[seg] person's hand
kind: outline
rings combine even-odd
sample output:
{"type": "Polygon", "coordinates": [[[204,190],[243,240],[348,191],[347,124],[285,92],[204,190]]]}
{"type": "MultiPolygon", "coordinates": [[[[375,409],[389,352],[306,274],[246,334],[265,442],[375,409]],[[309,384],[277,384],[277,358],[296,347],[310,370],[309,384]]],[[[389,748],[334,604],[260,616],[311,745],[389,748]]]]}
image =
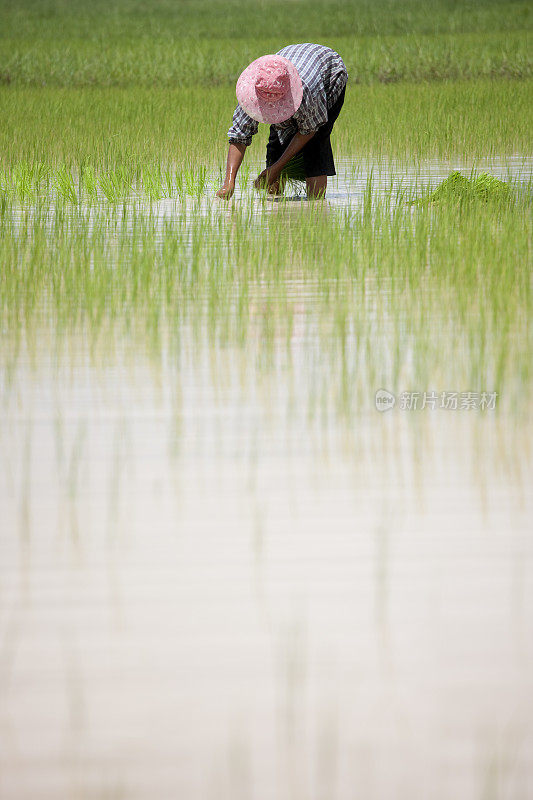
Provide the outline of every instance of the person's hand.
{"type": "Polygon", "coordinates": [[[222,199],[229,200],[233,196],[234,192],[234,185],[229,185],[225,184],[217,191],[216,196],[222,199]]]}
{"type": "Polygon", "coordinates": [[[257,189],[266,189],[270,193],[276,193],[279,185],[279,177],[274,170],[266,168],[268,169],[263,170],[254,182],[254,187],[257,189]]]}

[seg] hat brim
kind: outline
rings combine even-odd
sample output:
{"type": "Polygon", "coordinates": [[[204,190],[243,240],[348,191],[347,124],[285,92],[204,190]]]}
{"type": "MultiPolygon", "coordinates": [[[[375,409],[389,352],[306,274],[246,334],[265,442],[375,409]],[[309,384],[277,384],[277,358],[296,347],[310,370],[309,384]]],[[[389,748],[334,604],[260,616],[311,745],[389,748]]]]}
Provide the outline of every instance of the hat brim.
{"type": "Polygon", "coordinates": [[[297,110],[301,104],[303,95],[303,88],[301,79],[295,66],[288,59],[278,55],[267,55],[259,58],[252,62],[241,74],[237,82],[236,93],[238,102],[242,109],[252,118],[259,122],[271,124],[275,124],[283,122],[290,118],[297,110]],[[278,62],[282,62],[287,69],[289,77],[289,88],[283,97],[275,101],[262,100],[256,93],[255,87],[261,68],[271,65],[274,59],[278,62]]]}

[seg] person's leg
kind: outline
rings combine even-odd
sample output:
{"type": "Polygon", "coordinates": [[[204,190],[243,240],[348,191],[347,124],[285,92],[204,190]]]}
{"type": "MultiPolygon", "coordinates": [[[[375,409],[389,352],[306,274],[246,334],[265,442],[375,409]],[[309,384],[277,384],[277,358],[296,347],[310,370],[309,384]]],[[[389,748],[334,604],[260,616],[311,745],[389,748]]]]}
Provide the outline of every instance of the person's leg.
{"type": "Polygon", "coordinates": [[[321,198],[325,197],[327,186],[327,175],[320,175],[306,178],[306,189],[308,198],[321,198]]]}
{"type": "Polygon", "coordinates": [[[328,121],[318,129],[315,135],[302,150],[304,162],[308,197],[324,197],[326,193],[327,181],[328,176],[335,176],[336,172],[331,143],[331,134],[334,124],[340,113],[344,101],[345,91],[344,88],[339,97],[328,113],[328,121]]]}

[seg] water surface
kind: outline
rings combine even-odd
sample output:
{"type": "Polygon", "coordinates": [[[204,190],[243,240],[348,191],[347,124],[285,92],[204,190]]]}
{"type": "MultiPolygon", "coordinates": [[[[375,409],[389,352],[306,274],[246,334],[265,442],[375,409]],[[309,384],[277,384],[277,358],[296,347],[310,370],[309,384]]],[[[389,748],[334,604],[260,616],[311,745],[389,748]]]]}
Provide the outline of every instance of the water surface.
{"type": "MultiPolygon", "coordinates": [[[[155,348],[104,335],[95,343],[75,330],[58,333],[38,329],[21,337],[10,368],[2,370],[0,437],[0,796],[11,800],[91,798],[235,798],[269,800],[528,798],[533,786],[533,721],[529,704],[533,688],[533,585],[531,417],[515,413],[499,396],[494,409],[402,409],[399,394],[390,412],[376,410],[375,391],[392,387],[358,384],[349,347],[343,352],[319,313],[324,287],[287,272],[282,289],[293,322],[287,332],[274,327],[266,345],[263,308],[277,302],[272,288],[258,281],[251,289],[258,320],[241,343],[185,319],[178,329],[164,326],[155,348]]],[[[348,178],[348,166],[329,196],[331,205],[362,194],[369,175],[348,178]]],[[[374,341],[387,338],[382,285],[366,292],[381,326],[374,341]]],[[[493,391],[498,386],[405,386],[404,390],[493,391]]],[[[441,164],[422,176],[438,183],[455,165],[441,164]]],[[[381,178],[383,187],[406,176],[389,174],[381,178]]]]}

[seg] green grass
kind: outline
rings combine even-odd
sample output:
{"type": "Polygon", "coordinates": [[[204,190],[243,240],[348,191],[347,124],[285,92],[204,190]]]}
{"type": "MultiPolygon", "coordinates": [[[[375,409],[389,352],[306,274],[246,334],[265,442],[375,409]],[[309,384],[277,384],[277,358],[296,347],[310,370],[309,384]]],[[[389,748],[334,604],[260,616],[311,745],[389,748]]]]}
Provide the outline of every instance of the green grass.
{"type": "MultiPolygon", "coordinates": [[[[85,163],[100,171],[118,168],[130,163],[136,170],[145,165],[154,168],[213,166],[224,162],[227,143],[227,134],[235,104],[234,90],[228,88],[168,89],[44,89],[7,87],[0,90],[0,169],[10,170],[21,161],[53,165],[64,162],[77,171],[85,163]]],[[[454,155],[476,157],[485,155],[530,152],[533,126],[533,81],[480,81],[467,82],[358,86],[350,86],[343,110],[334,130],[334,148],[339,155],[352,158],[355,164],[363,157],[404,159],[410,163],[425,157],[454,155]]],[[[268,127],[261,127],[247,156],[247,160],[263,161],[268,127]]]]}
{"type": "Polygon", "coordinates": [[[393,0],[329,0],[257,0],[251,3],[216,0],[157,0],[149,3],[138,0],[120,0],[111,4],[101,0],[88,4],[78,0],[0,0],[0,83],[39,86],[137,86],[232,85],[245,65],[261,54],[274,52],[290,42],[320,41],[338,50],[345,60],[353,83],[436,80],[481,77],[531,77],[531,50],[527,41],[533,18],[529,2],[475,2],[464,0],[397,1],[393,0]]]}
{"type": "Polygon", "coordinates": [[[23,41],[37,36],[49,41],[72,41],[77,36],[92,39],[104,36],[114,39],[141,37],[165,37],[207,39],[249,39],[260,31],[276,37],[281,34],[295,41],[350,34],[361,36],[400,35],[412,33],[426,33],[430,34],[519,30],[531,23],[531,5],[521,0],[428,0],[422,4],[417,0],[291,0],[257,0],[253,3],[243,3],[238,0],[117,0],[111,4],[103,0],[94,0],[89,4],[76,0],[2,0],[0,7],[4,20],[3,34],[7,38],[20,37],[23,41]]]}

